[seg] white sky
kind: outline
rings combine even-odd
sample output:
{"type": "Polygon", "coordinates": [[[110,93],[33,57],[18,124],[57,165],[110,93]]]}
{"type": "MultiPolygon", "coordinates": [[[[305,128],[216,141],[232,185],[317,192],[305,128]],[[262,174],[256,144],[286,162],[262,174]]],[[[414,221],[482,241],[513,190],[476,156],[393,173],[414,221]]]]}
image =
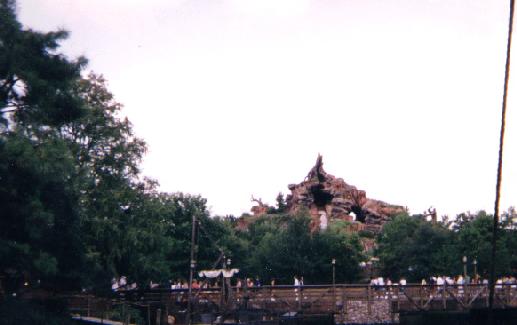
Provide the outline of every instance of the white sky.
{"type": "MultiPolygon", "coordinates": [[[[326,171],[366,191],[368,197],[407,206],[413,214],[435,205],[440,215],[483,209],[493,212],[509,1],[461,0],[84,0],[19,0],[19,18],[27,26],[44,31],[63,27],[71,32],[71,38],[63,44],[63,50],[68,56],[86,55],[90,61],[89,68],[105,76],[117,100],[125,105],[124,112],[134,124],[137,135],[147,140],[150,149],[143,163],[144,174],[158,180],[163,191],[180,191],[205,196],[213,213],[238,215],[249,210],[251,194],[273,204],[278,192],[288,193],[287,184],[301,182],[314,163],[318,153],[323,155],[326,171]]],[[[515,73],[510,82],[501,209],[517,203],[517,117],[516,106],[517,82],[515,73]]]]}

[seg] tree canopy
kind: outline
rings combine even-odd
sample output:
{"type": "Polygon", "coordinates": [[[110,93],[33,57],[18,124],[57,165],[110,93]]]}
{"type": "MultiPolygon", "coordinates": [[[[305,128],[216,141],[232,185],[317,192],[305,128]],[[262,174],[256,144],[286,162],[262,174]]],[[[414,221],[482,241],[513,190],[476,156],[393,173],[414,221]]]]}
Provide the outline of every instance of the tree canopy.
{"type": "MultiPolygon", "coordinates": [[[[241,269],[240,277],[260,277],[265,283],[275,278],[278,283],[291,284],[294,275],[303,276],[306,283],[330,283],[332,279],[332,259],[336,261],[336,280],[341,283],[361,280],[360,262],[368,259],[360,244],[363,239],[373,240],[371,234],[349,233],[343,221],[331,222],[327,231],[310,232],[308,211],[302,211],[295,215],[289,214],[284,196],[280,193],[276,199],[277,206],[269,209],[266,215],[251,217],[245,227],[240,226],[241,220],[210,216],[205,198],[196,195],[160,192],[157,182],[143,176],[138,165],[146,152],[146,143],[136,136],[129,120],[121,116],[122,107],[110,92],[103,76],[92,72],[85,74],[86,58],[71,59],[60,52],[60,43],[68,37],[67,31],[40,32],[24,28],[17,20],[14,0],[0,0],[0,274],[14,290],[23,282],[60,289],[73,290],[82,289],[109,290],[111,278],[124,276],[144,287],[151,281],[165,283],[170,280],[186,277],[189,268],[192,221],[194,214],[198,221],[197,261],[200,269],[216,267],[222,256],[231,257],[234,266],[241,269]]],[[[489,264],[491,215],[479,214],[460,214],[453,224],[427,222],[417,216],[400,216],[386,224],[376,241],[381,273],[392,278],[404,276],[414,280],[434,274],[456,274],[461,272],[461,255],[477,259],[479,272],[484,275],[489,264]]],[[[497,267],[498,274],[517,274],[517,237],[512,222],[515,212],[511,209],[502,226],[497,267]]]]}
{"type": "MultiPolygon", "coordinates": [[[[445,222],[433,223],[426,221],[419,216],[401,215],[385,225],[384,229],[377,239],[378,245],[376,253],[380,259],[380,269],[384,275],[397,278],[403,276],[415,281],[432,276],[445,275],[452,276],[462,274],[463,270],[463,256],[467,257],[467,266],[470,276],[474,276],[474,259],[478,275],[487,279],[490,260],[493,217],[482,211],[475,214],[465,213],[458,215],[453,222],[445,222]]],[[[498,276],[505,275],[513,275],[517,274],[516,251],[517,247],[515,238],[517,234],[515,227],[508,221],[514,219],[510,216],[515,211],[511,209],[501,217],[507,222],[502,223],[497,245],[498,251],[496,258],[496,272],[498,276]]]]}

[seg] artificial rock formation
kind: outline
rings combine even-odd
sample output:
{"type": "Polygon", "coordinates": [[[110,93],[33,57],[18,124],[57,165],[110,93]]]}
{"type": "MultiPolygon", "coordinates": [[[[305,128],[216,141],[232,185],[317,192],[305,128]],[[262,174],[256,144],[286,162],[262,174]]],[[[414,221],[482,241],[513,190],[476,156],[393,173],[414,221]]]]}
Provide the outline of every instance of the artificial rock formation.
{"type": "Polygon", "coordinates": [[[292,193],[287,196],[287,205],[290,213],[294,213],[303,208],[308,209],[312,218],[311,229],[313,230],[326,228],[328,223],[331,219],[339,219],[353,222],[354,231],[365,230],[375,233],[380,232],[382,225],[396,215],[405,211],[404,207],[393,205],[377,200],[370,199],[366,197],[366,192],[346,183],[343,179],[336,177],[325,172],[323,168],[322,156],[319,155],[315,165],[310,171],[302,183],[289,185],[289,189],[292,193]]]}
{"type": "Polygon", "coordinates": [[[252,195],[251,200],[251,201],[257,203],[257,205],[252,206],[251,211],[255,216],[259,216],[267,214],[269,210],[271,207],[268,205],[262,202],[262,199],[255,199],[252,195]]]}

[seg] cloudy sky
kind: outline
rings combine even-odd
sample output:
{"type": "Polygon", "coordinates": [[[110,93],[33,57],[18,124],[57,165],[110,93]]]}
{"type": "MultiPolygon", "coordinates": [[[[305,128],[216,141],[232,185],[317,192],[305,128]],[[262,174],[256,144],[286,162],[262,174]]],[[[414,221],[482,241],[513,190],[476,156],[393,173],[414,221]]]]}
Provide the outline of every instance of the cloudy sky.
{"type": "MultiPolygon", "coordinates": [[[[71,31],[71,38],[63,43],[63,52],[72,57],[85,54],[91,62],[88,68],[108,78],[110,89],[124,106],[123,114],[130,118],[138,135],[148,141],[149,151],[142,165],[144,174],[158,180],[162,190],[188,192],[206,197],[213,213],[238,215],[249,210],[251,194],[273,204],[278,192],[288,193],[287,184],[301,182],[321,152],[326,171],[367,192],[367,196],[408,207],[413,214],[435,205],[439,214],[453,215],[462,211],[493,210],[509,1],[459,0],[18,0],[19,17],[25,26],[46,32],[61,27],[71,31]]],[[[501,209],[517,204],[517,79],[510,80],[501,209]]]]}

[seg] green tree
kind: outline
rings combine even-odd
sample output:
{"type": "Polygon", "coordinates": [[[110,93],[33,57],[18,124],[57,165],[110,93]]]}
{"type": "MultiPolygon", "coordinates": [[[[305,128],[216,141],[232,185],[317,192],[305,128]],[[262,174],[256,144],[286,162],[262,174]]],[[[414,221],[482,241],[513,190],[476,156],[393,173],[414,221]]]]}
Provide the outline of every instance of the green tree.
{"type": "Polygon", "coordinates": [[[361,272],[359,264],[364,258],[360,241],[358,235],[345,232],[330,227],[327,231],[320,232],[313,234],[312,245],[311,259],[313,266],[313,270],[311,275],[312,283],[332,283],[331,262],[333,258],[336,262],[335,269],[336,283],[352,283],[359,280],[361,272]]]}
{"type": "Polygon", "coordinates": [[[418,281],[422,278],[427,278],[432,275],[449,274],[450,270],[449,266],[452,260],[456,255],[455,253],[454,240],[452,232],[439,224],[433,224],[425,221],[420,218],[412,217],[408,215],[401,215],[386,224],[376,240],[378,245],[376,253],[380,260],[380,266],[382,274],[393,279],[397,279],[403,276],[408,278],[411,281],[418,281]]]}
{"type": "Polygon", "coordinates": [[[277,213],[283,213],[287,212],[287,204],[285,199],[283,193],[279,192],[276,198],[277,207],[276,209],[277,213]]]}
{"type": "Polygon", "coordinates": [[[83,115],[82,101],[74,93],[73,88],[80,76],[80,70],[87,60],[80,58],[73,62],[58,52],[59,42],[67,37],[67,33],[63,31],[43,33],[23,29],[16,16],[14,0],[0,0],[0,111],[2,127],[0,131],[0,180],[0,242],[0,271],[10,276],[44,280],[65,286],[74,285],[82,266],[82,245],[80,227],[78,181],[75,177],[74,157],[68,149],[66,141],[56,136],[56,127],[83,115]],[[7,127],[8,121],[13,122],[7,127]]]}
{"type": "MultiPolygon", "coordinates": [[[[57,52],[60,41],[66,39],[69,34],[65,31],[61,30],[54,32],[42,33],[31,30],[24,30],[17,20],[15,9],[17,3],[13,0],[0,0],[0,105],[1,113],[9,112],[18,126],[23,126],[26,132],[42,131],[41,125],[56,126],[79,117],[82,113],[82,107],[80,99],[75,96],[72,90],[74,84],[80,77],[81,68],[86,64],[86,59],[81,57],[74,61],[57,52]]],[[[8,120],[6,116],[2,113],[2,121],[5,126],[8,120]]]]}
{"type": "Polygon", "coordinates": [[[334,257],[337,261],[336,268],[336,281],[349,282],[357,279],[359,272],[359,263],[362,258],[360,244],[357,236],[331,230],[311,233],[310,228],[310,217],[303,212],[296,215],[271,216],[267,218],[261,218],[254,224],[250,225],[249,229],[251,236],[249,254],[249,267],[247,271],[249,275],[258,275],[263,279],[267,281],[274,277],[279,283],[291,284],[295,275],[304,276],[305,283],[332,283],[332,274],[331,261],[334,257]]]}
{"type": "Polygon", "coordinates": [[[64,143],[57,139],[41,142],[36,144],[24,137],[14,134],[0,139],[0,204],[2,208],[0,214],[0,269],[12,276],[24,275],[34,279],[54,278],[56,283],[68,285],[75,281],[82,264],[82,246],[80,238],[80,220],[77,212],[78,198],[74,190],[76,184],[72,177],[74,168],[73,160],[64,143]]]}
{"type": "MultiPolygon", "coordinates": [[[[119,117],[121,105],[114,100],[113,96],[107,89],[104,77],[90,73],[87,79],[78,80],[72,89],[76,97],[82,100],[84,112],[82,116],[60,126],[55,135],[67,143],[70,151],[75,159],[75,179],[80,180],[80,185],[77,189],[80,199],[80,210],[87,252],[86,256],[89,264],[96,272],[84,273],[89,283],[105,283],[111,276],[128,275],[130,255],[127,250],[135,245],[128,240],[143,237],[134,236],[133,227],[142,228],[141,234],[155,226],[145,218],[141,206],[149,207],[150,211],[154,207],[153,198],[146,194],[155,191],[156,183],[148,180],[140,180],[139,164],[146,149],[144,141],[134,136],[131,123],[127,119],[119,117]]],[[[135,272],[134,277],[141,281],[147,272],[135,272]]]]}
{"type": "MultiPolygon", "coordinates": [[[[493,219],[492,215],[488,215],[483,211],[481,211],[466,218],[464,214],[459,215],[457,219],[462,221],[468,218],[469,222],[457,222],[457,253],[456,257],[458,270],[461,266],[461,257],[466,255],[470,263],[475,258],[478,262],[478,273],[487,279],[491,260],[491,246],[493,219]]],[[[496,267],[495,269],[498,276],[511,274],[511,262],[515,257],[513,251],[510,251],[508,244],[512,243],[511,232],[503,229],[499,231],[497,244],[496,267]]],[[[472,269],[469,264],[469,269],[472,269]]]]}
{"type": "MultiPolygon", "coordinates": [[[[80,72],[86,61],[83,57],[73,61],[59,53],[59,42],[68,36],[64,31],[42,33],[23,29],[16,18],[14,1],[0,0],[0,106],[3,125],[0,136],[0,272],[17,278],[42,279],[42,283],[54,286],[60,284],[66,288],[77,288],[81,286],[109,288],[108,284],[112,276],[126,275],[143,285],[150,280],[163,281],[187,271],[191,220],[194,213],[216,238],[228,238],[228,229],[222,224],[209,218],[205,199],[195,196],[159,193],[156,182],[143,178],[138,167],[146,148],[145,143],[134,135],[131,123],[120,115],[121,106],[108,90],[104,78],[92,73],[85,79],[80,78],[80,72]]],[[[211,244],[200,251],[200,263],[205,266],[219,248],[215,244],[211,244]]]]}

